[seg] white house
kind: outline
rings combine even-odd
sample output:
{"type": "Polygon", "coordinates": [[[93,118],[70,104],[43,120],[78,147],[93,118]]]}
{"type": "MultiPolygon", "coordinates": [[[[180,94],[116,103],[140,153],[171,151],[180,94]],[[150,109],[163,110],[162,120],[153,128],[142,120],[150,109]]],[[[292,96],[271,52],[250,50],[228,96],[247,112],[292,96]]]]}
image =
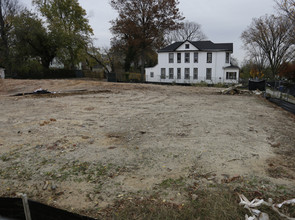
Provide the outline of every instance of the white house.
{"type": "MultiPolygon", "coordinates": [[[[56,58],[52,58],[54,59],[50,62],[49,68],[60,69],[64,69],[65,67],[63,63],[56,58]]],[[[78,62],[80,63],[76,64],[76,70],[82,70],[82,62],[78,62]]]]}
{"type": "Polygon", "coordinates": [[[209,84],[224,83],[238,83],[239,77],[239,68],[235,66],[231,65],[231,55],[233,52],[233,43],[220,43],[216,44],[210,41],[185,41],[183,42],[176,42],[162,49],[158,50],[158,64],[154,67],[145,69],[146,77],[146,82],[169,83],[175,83],[190,84],[202,82],[205,82],[209,84]]]}

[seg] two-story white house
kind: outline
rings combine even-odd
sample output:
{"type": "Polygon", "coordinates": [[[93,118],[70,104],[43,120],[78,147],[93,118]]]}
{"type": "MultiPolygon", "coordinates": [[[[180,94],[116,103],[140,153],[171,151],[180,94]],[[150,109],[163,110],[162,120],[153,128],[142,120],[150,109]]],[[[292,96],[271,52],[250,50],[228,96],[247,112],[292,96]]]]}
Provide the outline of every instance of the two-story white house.
{"type": "Polygon", "coordinates": [[[239,68],[235,66],[231,65],[231,55],[233,52],[233,43],[220,43],[216,44],[210,41],[185,41],[183,42],[176,42],[162,49],[158,50],[158,64],[154,67],[145,69],[146,77],[146,82],[167,83],[173,83],[190,84],[202,82],[205,82],[209,84],[224,83],[238,83],[239,77],[239,68]]]}

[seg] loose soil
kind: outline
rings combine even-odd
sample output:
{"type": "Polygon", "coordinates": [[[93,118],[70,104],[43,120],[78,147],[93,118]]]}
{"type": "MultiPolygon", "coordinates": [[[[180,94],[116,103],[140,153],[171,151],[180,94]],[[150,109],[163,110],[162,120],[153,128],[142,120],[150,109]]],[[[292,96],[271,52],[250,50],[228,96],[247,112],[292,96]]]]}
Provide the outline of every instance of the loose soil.
{"type": "Polygon", "coordinates": [[[102,209],[112,205],[116,200],[148,196],[158,193],[163,200],[169,200],[181,205],[187,198],[179,188],[173,186],[189,185],[203,187],[214,184],[226,184],[237,179],[244,180],[263,179],[269,184],[282,186],[285,191],[295,188],[295,125],[294,116],[262,98],[254,95],[220,95],[220,88],[207,88],[203,87],[108,83],[88,80],[13,80],[7,79],[0,82],[0,196],[15,196],[19,193],[26,193],[32,199],[51,205],[79,213],[84,213],[97,217],[102,209]],[[12,96],[16,94],[32,92],[40,88],[57,93],[40,95],[12,96]]]}

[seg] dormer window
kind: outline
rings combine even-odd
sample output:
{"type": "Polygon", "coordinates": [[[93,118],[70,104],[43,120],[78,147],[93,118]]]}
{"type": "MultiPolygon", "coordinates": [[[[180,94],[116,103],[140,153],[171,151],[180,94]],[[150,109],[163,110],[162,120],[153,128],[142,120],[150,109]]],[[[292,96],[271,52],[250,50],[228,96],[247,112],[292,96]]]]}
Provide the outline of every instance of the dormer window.
{"type": "Polygon", "coordinates": [[[189,49],[190,47],[190,45],[189,44],[185,44],[185,49],[189,49]]]}

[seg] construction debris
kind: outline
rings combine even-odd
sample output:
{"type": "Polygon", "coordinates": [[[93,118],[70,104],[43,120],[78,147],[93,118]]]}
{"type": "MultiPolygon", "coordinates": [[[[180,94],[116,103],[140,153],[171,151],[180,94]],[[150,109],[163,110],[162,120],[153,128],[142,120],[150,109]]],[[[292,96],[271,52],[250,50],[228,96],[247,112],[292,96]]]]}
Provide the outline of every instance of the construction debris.
{"type": "Polygon", "coordinates": [[[45,89],[40,88],[36,90],[35,90],[32,92],[22,93],[18,93],[13,96],[19,96],[32,95],[47,94],[51,94],[56,92],[51,92],[45,89]]]}
{"type": "Polygon", "coordinates": [[[273,203],[272,199],[268,199],[268,202],[266,202],[262,199],[260,200],[255,198],[255,199],[250,202],[244,195],[240,194],[239,193],[240,200],[241,200],[239,204],[242,206],[244,206],[245,209],[248,209],[252,216],[245,215],[245,219],[248,220],[269,220],[269,215],[266,213],[262,212],[256,208],[262,205],[268,206],[272,208],[275,212],[279,214],[280,216],[289,220],[295,220],[295,218],[291,217],[288,216],[280,212],[279,209],[280,208],[284,205],[287,204],[287,205],[291,205],[295,204],[295,199],[288,200],[283,202],[284,203],[277,204],[273,204],[273,203]]]}
{"type": "Polygon", "coordinates": [[[231,95],[240,94],[240,90],[237,88],[243,86],[240,84],[238,85],[232,86],[226,89],[221,91],[222,94],[229,94],[231,95]]]}
{"type": "Polygon", "coordinates": [[[239,85],[235,85],[221,91],[221,94],[225,95],[229,95],[246,94],[250,94],[248,95],[252,94],[261,95],[262,93],[262,92],[258,90],[252,91],[250,91],[246,89],[241,89],[242,85],[243,84],[237,84],[239,85]]]}
{"type": "Polygon", "coordinates": [[[36,90],[32,93],[35,94],[47,94],[52,92],[49,92],[49,91],[45,89],[40,88],[36,90]]]}
{"type": "Polygon", "coordinates": [[[257,95],[261,95],[263,92],[257,89],[258,90],[250,91],[254,94],[257,95]]]}

